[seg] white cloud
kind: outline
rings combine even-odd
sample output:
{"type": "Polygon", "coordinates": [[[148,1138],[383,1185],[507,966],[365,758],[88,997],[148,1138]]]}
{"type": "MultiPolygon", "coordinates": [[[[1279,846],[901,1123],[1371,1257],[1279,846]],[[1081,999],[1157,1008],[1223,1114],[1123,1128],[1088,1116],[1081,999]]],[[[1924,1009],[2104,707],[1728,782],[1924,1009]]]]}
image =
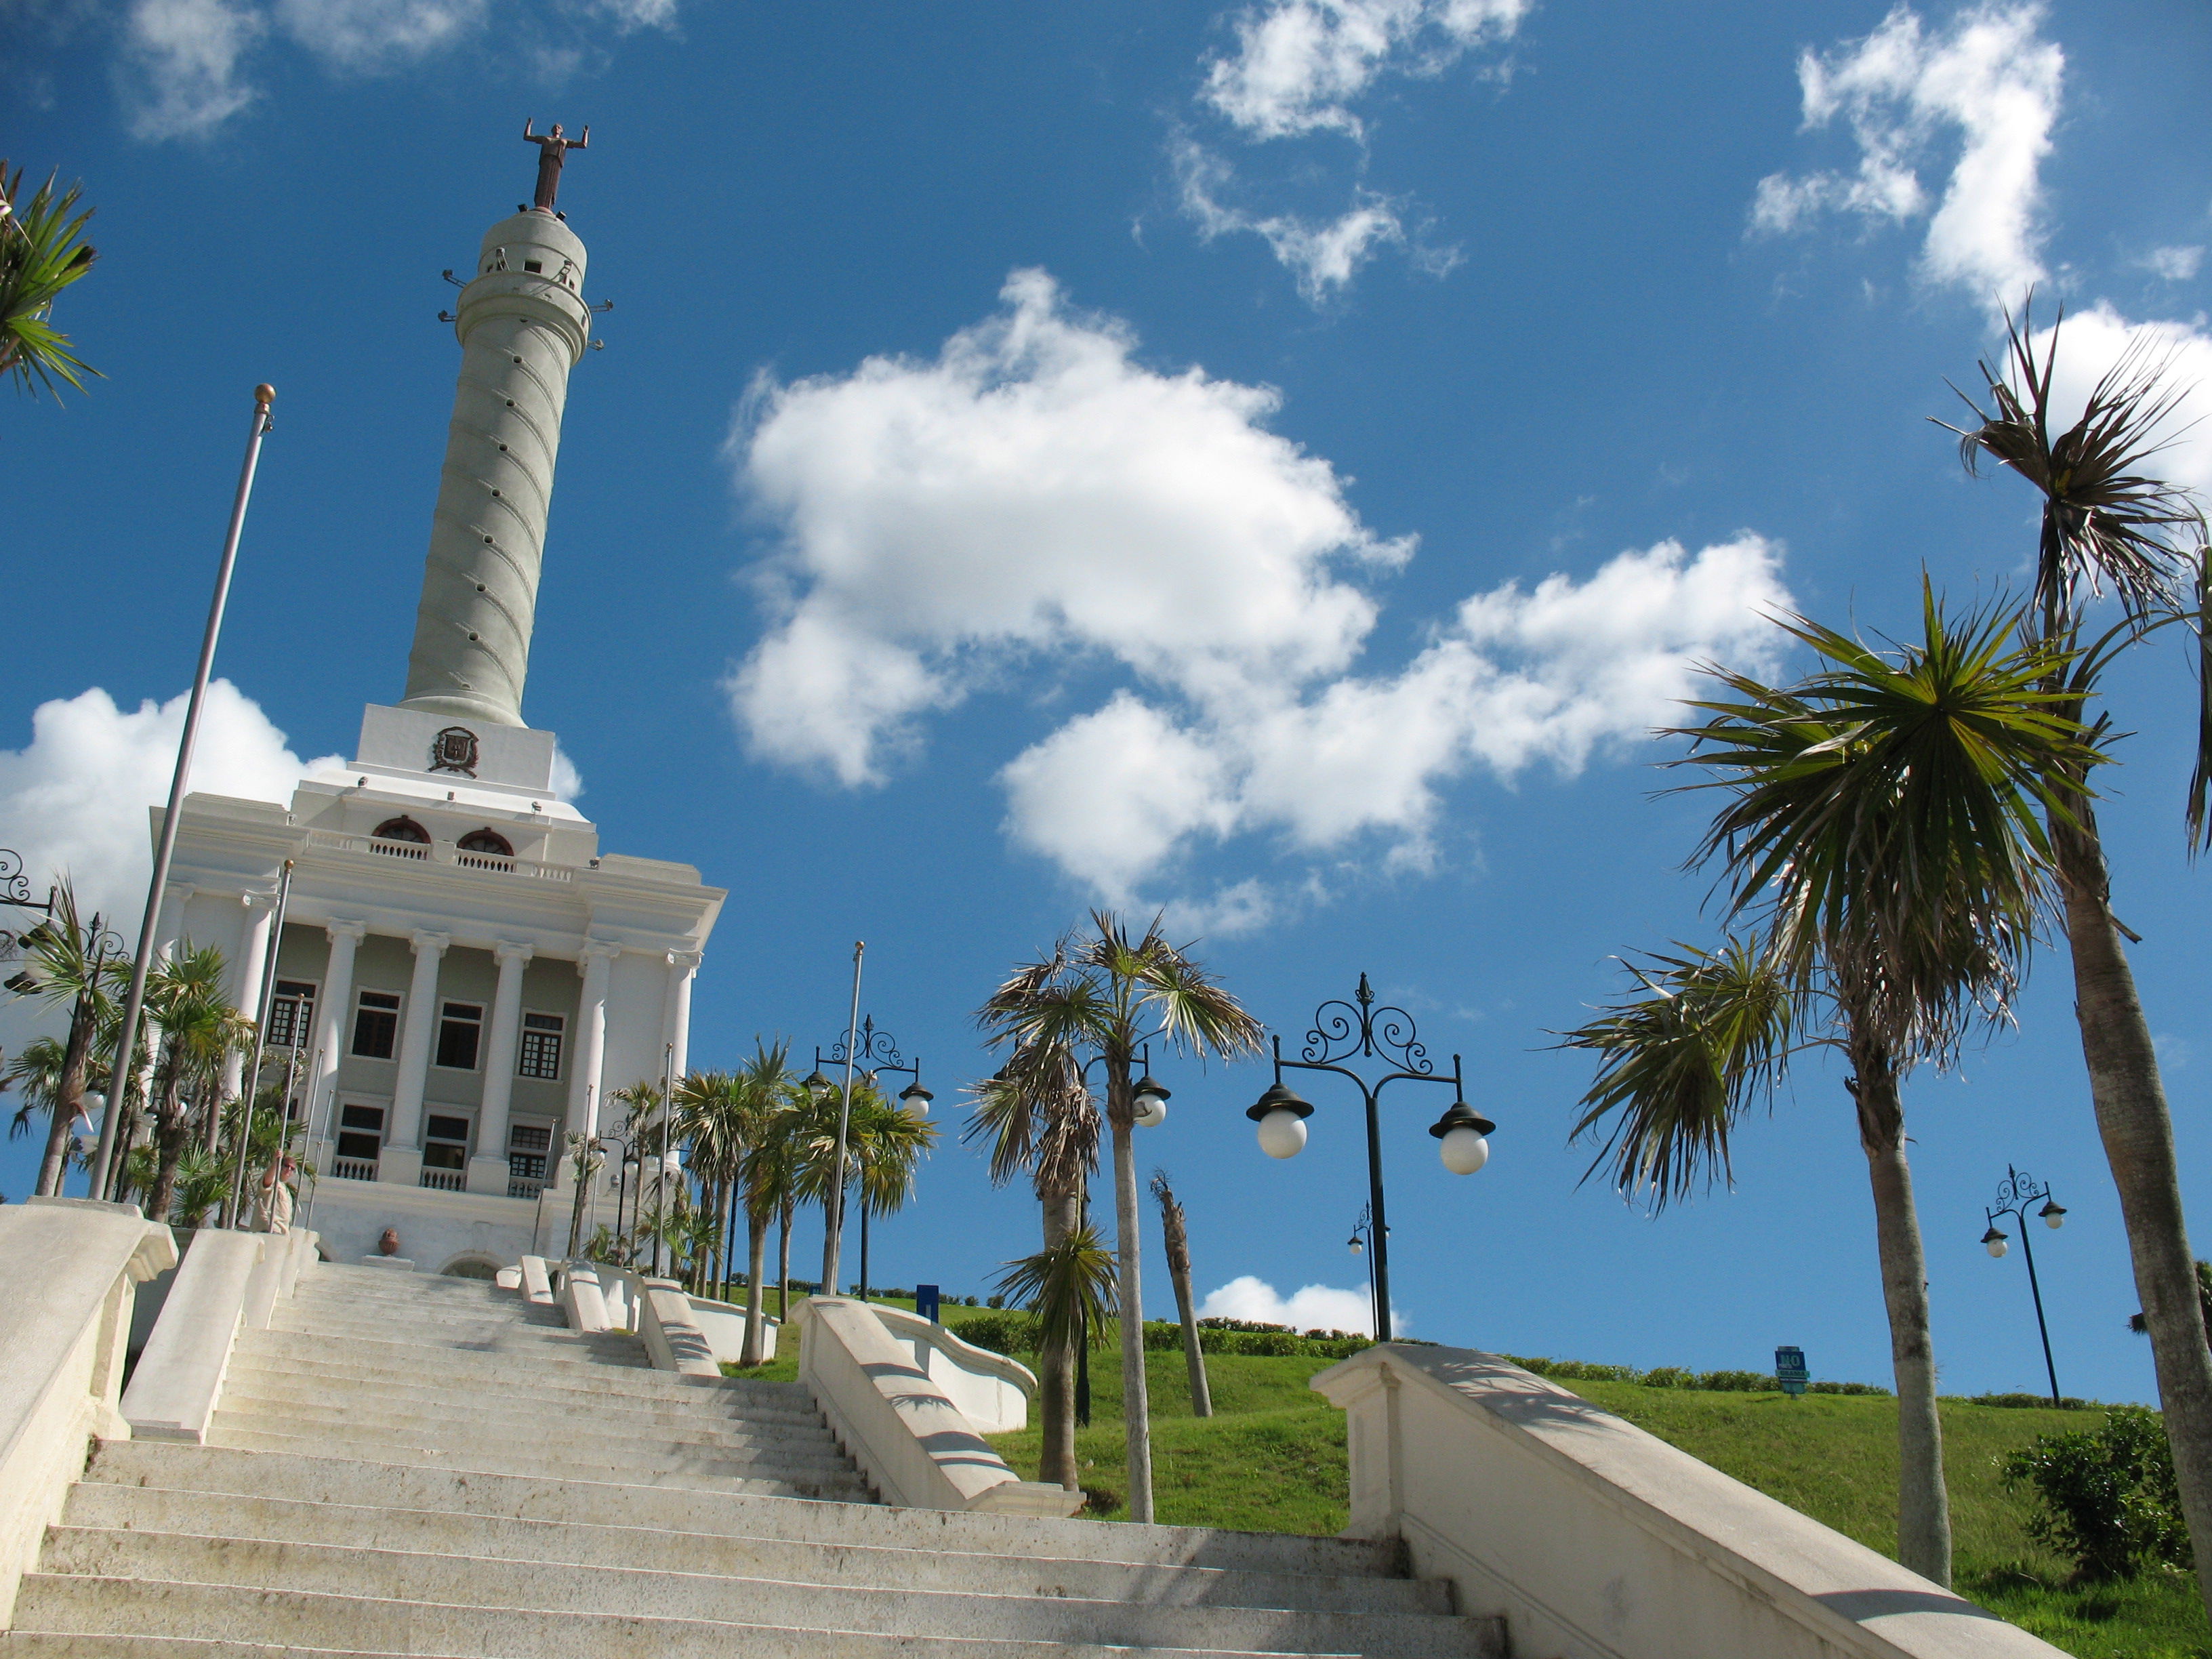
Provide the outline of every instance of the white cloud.
{"type": "Polygon", "coordinates": [[[2176,246],[2154,248],[2138,262],[2142,268],[2168,282],[2185,282],[2193,280],[2201,268],[2205,251],[2202,246],[2176,246]]]}
{"type": "Polygon", "coordinates": [[[1990,304],[2016,303],[2025,289],[2043,277],[2040,169],[2060,108],[2063,53],[2038,33],[2044,15],[2040,3],[1984,3],[1962,11],[1947,29],[1931,33],[1910,7],[1897,5],[1871,34],[1822,55],[1807,51],[1798,61],[1805,125],[1814,130],[1844,117],[1860,151],[1856,171],[1771,175],[1759,183],[1750,216],[1753,231],[1777,234],[1796,229],[1825,211],[1838,211],[1900,224],[1926,217],[1929,222],[1918,265],[1925,281],[1966,288],[1990,304]],[[1944,154],[1951,158],[1948,179],[1931,191],[1921,174],[1944,154]]]}
{"type": "Polygon", "coordinates": [[[480,26],[487,12],[488,0],[275,0],[276,22],[290,38],[331,64],[356,71],[372,70],[392,63],[418,58],[453,44],[480,26]]]}
{"type": "MultiPolygon", "coordinates": [[[[24,856],[26,876],[40,892],[56,871],[72,875],[83,911],[100,910],[127,934],[137,926],[152,864],[149,809],[167,801],[187,697],[124,711],[103,689],[93,688],[73,698],[49,701],[33,713],[33,740],[21,750],[0,750],[0,819],[11,845],[24,856]]],[[[301,777],[311,771],[337,773],[346,764],[342,755],[302,762],[260,708],[225,679],[210,684],[189,787],[193,792],[286,802],[301,777]]]]}
{"type": "MultiPolygon", "coordinates": [[[[1379,246],[1407,243],[1398,204],[1363,188],[1354,189],[1352,206],[1334,220],[1312,221],[1288,212],[1260,216],[1222,202],[1219,192],[1233,185],[1233,172],[1227,162],[1186,138],[1175,147],[1182,210],[1198,225],[1201,240],[1208,241],[1226,234],[1255,234],[1265,239],[1279,262],[1293,273],[1302,295],[1315,304],[1343,289],[1379,246]]],[[[1427,268],[1439,274],[1458,260],[1455,252],[1440,257],[1422,249],[1427,268]]]]}
{"type": "MultiPolygon", "coordinates": [[[[149,140],[201,138],[246,108],[260,94],[244,71],[249,52],[270,35],[304,51],[325,69],[350,74],[397,72],[426,58],[493,35],[495,6],[515,7],[519,0],[129,0],[117,77],[134,136],[149,140]]],[[[679,0],[585,0],[553,8],[559,32],[572,38],[611,26],[620,35],[647,27],[674,29],[679,0]]],[[[582,61],[577,47],[532,38],[522,49],[544,78],[558,79],[561,66],[582,61]]]]}
{"type": "Polygon", "coordinates": [[[135,137],[149,141],[201,137],[246,106],[257,94],[240,77],[240,59],[266,29],[265,19],[252,7],[226,0],[134,0],[125,19],[124,58],[118,74],[132,109],[130,126],[135,137]]]}
{"type": "MultiPolygon", "coordinates": [[[[1511,39],[1531,0],[1263,0],[1235,18],[1236,52],[1208,58],[1200,100],[1252,143],[1334,131],[1364,143],[1365,126],[1351,105],[1386,73],[1435,76],[1471,48],[1511,39]]],[[[1180,134],[1170,145],[1181,210],[1207,242],[1226,234],[1256,234],[1296,279],[1302,295],[1316,305],[1346,288],[1359,269],[1385,246],[1406,248],[1416,268],[1440,276],[1460,262],[1456,248],[1436,248],[1407,231],[1404,201],[1354,184],[1347,208],[1332,216],[1251,210],[1234,204],[1237,185],[1232,164],[1180,134]]]]}
{"type": "Polygon", "coordinates": [[[1269,140],[1328,129],[1358,136],[1363,126],[1349,105],[1384,73],[1436,74],[1472,46],[1510,39],[1529,8],[1528,0],[1265,0],[1236,19],[1236,53],[1208,58],[1202,99],[1250,137],[1269,140]]]}
{"type": "MultiPolygon", "coordinates": [[[[1389,864],[1427,866],[1443,784],[1480,768],[1506,779],[1540,762],[1565,775],[1666,720],[1704,658],[1759,666],[1774,635],[1762,614],[1787,607],[1775,547],[1751,533],[1692,554],[1674,542],[1623,553],[1580,582],[1563,574],[1469,597],[1402,670],[1363,677],[1352,672],[1378,617],[1376,601],[1346,577],[1401,563],[1413,543],[1378,538],[1352,510],[1334,468],[1264,428],[1279,399],[1267,389],[1142,366],[1123,325],[1070,311],[1048,276],[1031,270],[1010,279],[1000,314],[954,337],[934,361],[872,358],[850,375],[757,386],[732,443],[743,489],[783,537],[763,580],[772,627],[728,683],[734,709],[759,755],[866,785],[918,745],[920,717],[1037,667],[1115,665],[1133,679],[1004,766],[1010,836],[1102,895],[1123,902],[1200,844],[1259,833],[1307,855],[1374,840],[1389,864]]],[[[1231,929],[1262,925],[1281,898],[1240,880],[1184,909],[1231,929]]]]}
{"type": "MultiPolygon", "coordinates": [[[[1318,1284],[1302,1286],[1285,1299],[1270,1285],[1254,1275],[1243,1275],[1209,1292],[1196,1310],[1197,1318],[1219,1317],[1293,1327],[1300,1331],[1319,1328],[1373,1335],[1374,1318],[1370,1297],[1364,1289],[1336,1289],[1318,1284]]],[[[1393,1335],[1406,1335],[1410,1327],[1395,1305],[1392,1311],[1393,1335]]]]}

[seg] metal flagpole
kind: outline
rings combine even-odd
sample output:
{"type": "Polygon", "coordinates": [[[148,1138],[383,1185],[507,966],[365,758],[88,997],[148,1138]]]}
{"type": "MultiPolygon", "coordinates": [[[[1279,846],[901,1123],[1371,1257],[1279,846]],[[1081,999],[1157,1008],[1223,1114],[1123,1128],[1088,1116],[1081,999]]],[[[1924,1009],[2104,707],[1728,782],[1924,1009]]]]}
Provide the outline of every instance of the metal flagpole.
{"type": "MultiPolygon", "coordinates": [[[[245,1195],[250,1139],[258,1095],[258,1079],[264,1059],[268,1024],[275,1000],[276,972],[295,861],[287,859],[283,866],[263,967],[263,986],[256,1016],[256,1030],[251,1064],[245,1079],[241,1131],[229,1206],[229,1223],[233,1228],[244,1229],[250,1225],[246,1215],[245,1195]]],[[[295,1059],[305,1032],[295,1029],[291,1034],[295,1059]]],[[[288,1066],[286,1104],[289,1109],[292,1073],[288,1066]]]]}
{"type": "Polygon", "coordinates": [[[853,1085],[865,942],[857,940],[854,946],[851,1007],[845,1042],[845,1071],[836,1142],[836,1176],[829,1205],[821,1294],[833,1296],[839,1294],[842,1234],[849,1111],[853,1085]]]}
{"type": "MultiPolygon", "coordinates": [[[[269,416],[275,392],[264,383],[254,388],[254,412],[224,545],[156,850],[130,987],[118,1032],[111,1073],[118,1103],[128,1107],[128,1082],[135,1068],[135,1050],[160,912],[173,855],[198,726],[263,440],[270,428],[269,416]]],[[[115,1150],[117,1125],[126,1114],[112,1107],[104,1118],[89,1189],[94,1197],[105,1196],[115,1150]]]]}

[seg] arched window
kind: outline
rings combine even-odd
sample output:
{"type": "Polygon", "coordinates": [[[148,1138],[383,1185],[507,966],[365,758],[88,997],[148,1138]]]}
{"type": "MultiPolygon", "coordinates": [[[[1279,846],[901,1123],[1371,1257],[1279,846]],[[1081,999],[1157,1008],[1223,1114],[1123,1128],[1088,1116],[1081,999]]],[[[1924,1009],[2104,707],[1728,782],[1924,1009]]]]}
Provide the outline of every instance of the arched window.
{"type": "Polygon", "coordinates": [[[513,847],[505,838],[489,828],[482,828],[461,837],[457,844],[458,850],[511,858],[514,856],[513,847]]]}
{"type": "Polygon", "coordinates": [[[425,845],[430,844],[431,837],[424,828],[410,817],[402,816],[386,821],[378,826],[372,834],[379,840],[399,841],[425,845]]]}

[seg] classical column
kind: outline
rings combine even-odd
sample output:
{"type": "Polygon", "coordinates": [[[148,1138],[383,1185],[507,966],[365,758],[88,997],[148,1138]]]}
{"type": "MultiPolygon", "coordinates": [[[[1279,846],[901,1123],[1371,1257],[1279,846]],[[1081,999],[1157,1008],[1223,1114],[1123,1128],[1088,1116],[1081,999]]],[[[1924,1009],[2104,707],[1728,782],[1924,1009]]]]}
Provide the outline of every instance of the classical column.
{"type": "MultiPolygon", "coordinates": [[[[365,921],[335,919],[325,923],[330,947],[315,1012],[311,1064],[313,1069],[307,1097],[307,1130],[312,1138],[319,1127],[323,1139],[336,1143],[335,1109],[331,1096],[346,1038],[357,946],[368,932],[365,921]]],[[[320,1160],[327,1173],[327,1158],[320,1160]]]]}
{"type": "Polygon", "coordinates": [[[688,1073],[688,1037],[693,979],[702,959],[698,952],[667,952],[669,975],[664,1005],[664,1044],[672,1047],[674,1071],[679,1079],[688,1073]]]}
{"type": "MultiPolygon", "coordinates": [[[[247,1019],[258,1019],[269,935],[275,909],[275,896],[248,892],[241,896],[246,915],[237,958],[231,964],[234,988],[234,1006],[247,1019]]],[[[222,1096],[227,1099],[237,1097],[242,1089],[245,1051],[234,1049],[225,1060],[222,1080],[222,1096]]]]}
{"type": "MultiPolygon", "coordinates": [[[[572,1133],[595,1133],[605,1107],[601,1075],[605,1049],[605,1012],[613,960],[622,953],[622,946],[601,941],[588,941],[580,957],[579,970],[583,979],[566,1128],[572,1133]]],[[[563,1146],[561,1182],[568,1185],[572,1173],[563,1146]]]]}
{"type": "Polygon", "coordinates": [[[475,1152],[468,1170],[468,1190],[505,1196],[508,1180],[507,1149],[509,1110],[516,1069],[524,969],[535,953],[531,945],[499,940],[493,948],[499,971],[483,1061],[484,1077],[475,1152]]]}
{"type": "Polygon", "coordinates": [[[380,1178],[417,1185],[421,1166],[421,1115],[437,1026],[439,970],[443,952],[450,942],[450,934],[420,929],[410,937],[415,959],[403,1022],[391,1121],[380,1178]]]}
{"type": "Polygon", "coordinates": [[[157,964],[168,960],[183,933],[185,909],[198,890],[194,884],[187,883],[173,883],[166,891],[156,928],[155,961],[157,964]]]}

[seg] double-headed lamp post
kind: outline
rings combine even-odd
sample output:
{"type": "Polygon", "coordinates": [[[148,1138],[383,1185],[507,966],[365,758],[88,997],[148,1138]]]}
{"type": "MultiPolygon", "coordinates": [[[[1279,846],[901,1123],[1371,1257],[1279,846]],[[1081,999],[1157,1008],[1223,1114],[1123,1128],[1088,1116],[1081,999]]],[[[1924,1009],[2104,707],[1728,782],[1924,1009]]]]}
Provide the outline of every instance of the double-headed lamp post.
{"type": "Polygon", "coordinates": [[[1382,1090],[1397,1080],[1452,1085],[1455,1099],[1428,1132],[1439,1140],[1440,1160],[1455,1174],[1471,1175],[1484,1168],[1489,1154],[1487,1137],[1497,1127],[1464,1102],[1460,1055],[1455,1054],[1449,1076],[1437,1073],[1407,1012],[1393,1006],[1376,1007],[1367,975],[1362,974],[1355,994],[1356,1006],[1336,999],[1319,1005],[1298,1060],[1284,1059],[1279,1036],[1273,1040],[1274,1081],[1245,1114],[1257,1124],[1260,1147],[1271,1157],[1287,1159],[1304,1149],[1307,1137],[1305,1121],[1316,1109],[1282,1081],[1286,1068],[1331,1073],[1350,1079],[1361,1091],[1365,1108],[1370,1190],[1366,1218],[1371,1249],[1375,1337],[1386,1341],[1392,1328],[1378,1101],[1382,1090]],[[1339,1061],[1363,1054],[1396,1067],[1370,1081],[1339,1061]]]}
{"type": "MultiPolygon", "coordinates": [[[[860,1080],[873,1087],[880,1072],[904,1073],[911,1079],[897,1097],[902,1109],[912,1120],[926,1119],[933,1094],[920,1083],[919,1057],[911,1064],[904,1062],[890,1032],[875,1027],[871,1014],[835,1042],[826,1054],[818,1045],[815,1051],[815,1070],[803,1080],[803,1085],[816,1100],[826,1099],[837,1085],[823,1070],[825,1064],[843,1066],[849,1079],[855,1066],[862,1068],[860,1080]]],[[[833,1238],[841,1237],[844,1203],[842,1179],[832,1200],[828,1224],[833,1238]]],[[[862,1210],[861,1273],[863,1300],[866,1286],[868,1218],[864,1190],[862,1210]]],[[[845,1168],[844,1135],[851,1102],[847,1099],[841,1112],[838,1162],[841,1176],[845,1168]]],[[[836,1284],[824,1284],[822,1294],[838,1295],[836,1284]]],[[[825,1255],[834,1261],[836,1255],[825,1250],[825,1255]]]]}
{"type": "Polygon", "coordinates": [[[2067,1211],[2052,1199],[2048,1183],[2037,1187],[2031,1176],[2008,1166],[2008,1179],[1998,1188],[1996,1204],[1985,1209],[1988,1229],[1981,1241],[1991,1257],[2001,1258],[2008,1253],[2008,1236],[1995,1225],[1998,1218],[2009,1214],[2018,1221],[2031,1286],[2032,1297],[2045,1358],[2052,1406],[2061,1404],[2049,1337],[2033,1258],[2027,1206],[2039,1199],[2045,1201],[2035,1214],[2054,1231],[2061,1227],[2067,1211]]]}

